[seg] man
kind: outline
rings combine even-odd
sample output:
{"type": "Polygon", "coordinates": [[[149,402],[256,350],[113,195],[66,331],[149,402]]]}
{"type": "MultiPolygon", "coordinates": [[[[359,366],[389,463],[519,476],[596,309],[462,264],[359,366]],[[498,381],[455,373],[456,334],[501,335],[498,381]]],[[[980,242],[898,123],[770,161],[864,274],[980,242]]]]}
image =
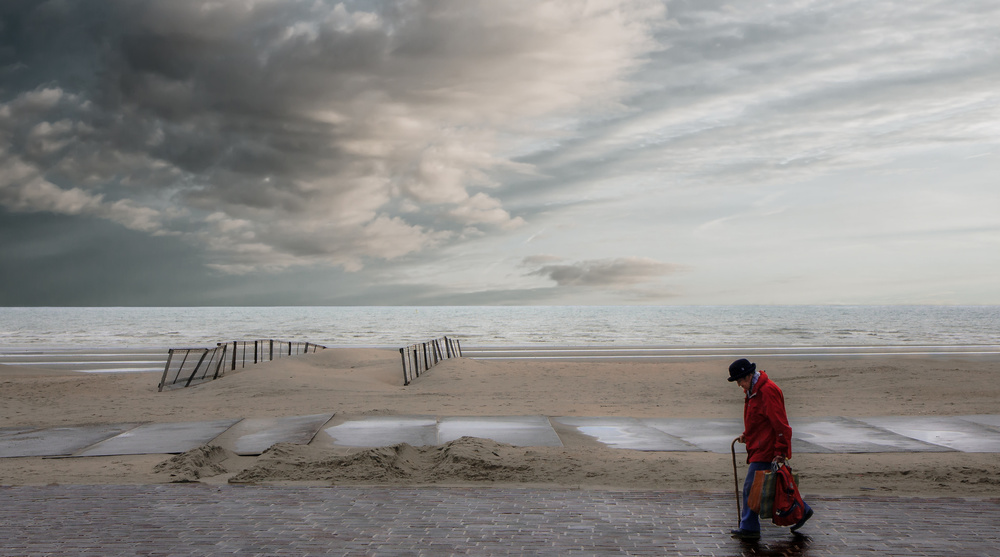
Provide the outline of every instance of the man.
{"type": "MultiPolygon", "coordinates": [[[[730,364],[728,381],[735,382],[745,391],[744,431],[736,441],[746,444],[747,460],[749,467],[743,490],[743,508],[739,528],[732,531],[733,537],[745,540],[756,540],[760,538],[760,524],[758,514],[749,508],[748,498],[755,473],[759,470],[771,470],[773,466],[782,466],[791,456],[791,445],[792,431],[787,420],[782,390],[762,371],[758,371],[755,364],[745,359],[739,359],[730,364]]],[[[807,504],[802,519],[790,528],[795,533],[813,514],[812,509],[807,504]]]]}

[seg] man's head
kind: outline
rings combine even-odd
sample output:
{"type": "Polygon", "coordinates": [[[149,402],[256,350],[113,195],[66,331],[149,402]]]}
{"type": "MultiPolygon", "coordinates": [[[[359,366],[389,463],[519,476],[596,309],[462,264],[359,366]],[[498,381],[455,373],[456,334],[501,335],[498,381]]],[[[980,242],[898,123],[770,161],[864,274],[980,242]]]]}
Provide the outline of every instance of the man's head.
{"type": "Polygon", "coordinates": [[[729,366],[729,376],[728,381],[735,382],[746,391],[749,388],[753,375],[756,370],[755,364],[746,359],[738,359],[729,366]]]}

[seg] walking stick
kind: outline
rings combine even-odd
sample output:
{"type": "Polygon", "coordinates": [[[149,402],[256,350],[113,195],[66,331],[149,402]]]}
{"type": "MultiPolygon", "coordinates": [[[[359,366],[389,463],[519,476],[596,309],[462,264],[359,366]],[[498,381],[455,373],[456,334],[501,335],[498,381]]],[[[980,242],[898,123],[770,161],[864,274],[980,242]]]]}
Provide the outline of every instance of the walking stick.
{"type": "Polygon", "coordinates": [[[731,447],[734,475],[734,481],[736,498],[737,512],[737,528],[741,527],[740,526],[742,514],[741,515],[740,501],[741,497],[740,492],[738,477],[736,461],[735,445],[740,438],[737,438],[732,441],[731,447]]]}

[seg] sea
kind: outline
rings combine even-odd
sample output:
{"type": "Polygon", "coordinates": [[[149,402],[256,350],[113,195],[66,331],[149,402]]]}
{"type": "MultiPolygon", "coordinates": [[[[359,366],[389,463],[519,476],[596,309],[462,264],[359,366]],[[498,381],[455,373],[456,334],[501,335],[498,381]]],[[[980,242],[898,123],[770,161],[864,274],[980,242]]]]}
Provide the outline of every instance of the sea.
{"type": "MultiPolygon", "coordinates": [[[[205,347],[236,340],[270,339],[313,343],[331,347],[365,347],[396,348],[445,336],[457,339],[467,348],[532,347],[542,349],[558,347],[712,347],[728,349],[742,347],[804,348],[809,347],[1000,348],[1000,306],[854,306],[838,305],[804,306],[582,306],[230,307],[0,307],[0,363],[16,363],[10,355],[29,354],[38,362],[59,351],[116,350],[125,353],[164,354],[168,348],[205,347]]],[[[152,369],[140,366],[128,371],[152,369]]]]}
{"type": "Polygon", "coordinates": [[[1000,306],[766,306],[544,306],[290,307],[0,307],[0,346],[7,348],[126,347],[200,346],[222,341],[250,339],[280,339],[347,347],[395,347],[443,336],[455,337],[472,346],[554,345],[559,346],[715,346],[886,345],[909,344],[932,345],[971,345],[1000,343],[1000,306]]]}

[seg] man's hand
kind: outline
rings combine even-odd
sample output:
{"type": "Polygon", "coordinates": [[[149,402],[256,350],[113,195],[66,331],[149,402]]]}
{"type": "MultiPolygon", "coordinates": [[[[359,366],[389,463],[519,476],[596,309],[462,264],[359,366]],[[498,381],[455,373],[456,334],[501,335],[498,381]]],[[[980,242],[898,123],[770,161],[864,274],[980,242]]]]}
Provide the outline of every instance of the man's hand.
{"type": "Polygon", "coordinates": [[[785,460],[786,460],[784,456],[778,455],[780,456],[775,456],[773,460],[772,459],[772,464],[778,466],[778,467],[782,466],[786,464],[785,460]]]}
{"type": "Polygon", "coordinates": [[[744,444],[746,443],[745,435],[743,434],[742,434],[735,440],[739,443],[744,444]]]}

